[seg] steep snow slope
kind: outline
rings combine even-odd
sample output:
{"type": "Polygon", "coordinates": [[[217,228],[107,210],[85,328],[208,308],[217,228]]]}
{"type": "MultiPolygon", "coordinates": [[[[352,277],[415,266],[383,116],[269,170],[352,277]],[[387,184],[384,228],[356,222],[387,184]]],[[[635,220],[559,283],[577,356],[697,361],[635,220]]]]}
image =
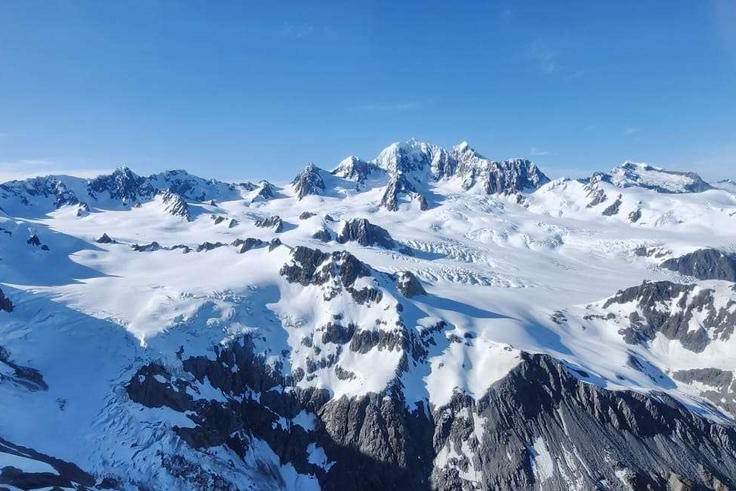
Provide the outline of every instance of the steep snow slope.
{"type": "MultiPolygon", "coordinates": [[[[659,265],[699,248],[733,250],[736,197],[724,191],[665,193],[633,181],[622,187],[604,178],[550,181],[529,161],[489,161],[462,144],[450,150],[414,141],[389,146],[374,161],[347,158],[331,173],[310,165],[286,186],[217,183],[176,171],[141,179],[127,169],[89,182],[62,176],[0,186],[0,289],[13,308],[0,310],[0,440],[79,467],[74,482],[86,479],[120,488],[274,489],[410,487],[621,488],[681,481],[713,487],[736,485],[736,436],[733,430],[733,329],[736,304],[733,282],[693,281],[659,265]],[[596,446],[595,433],[610,439],[605,451],[596,446]],[[522,405],[525,417],[505,405],[512,400],[522,405]],[[718,462],[712,449],[720,445],[726,457],[718,462]]],[[[35,479],[45,460],[8,450],[0,457],[35,479]]]]}

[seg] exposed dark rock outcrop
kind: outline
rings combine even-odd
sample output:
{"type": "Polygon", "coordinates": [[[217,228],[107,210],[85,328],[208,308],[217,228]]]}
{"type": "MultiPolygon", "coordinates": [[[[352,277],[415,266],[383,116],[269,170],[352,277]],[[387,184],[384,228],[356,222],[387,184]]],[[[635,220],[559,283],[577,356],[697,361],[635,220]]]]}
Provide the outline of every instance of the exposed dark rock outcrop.
{"type": "MultiPolygon", "coordinates": [[[[390,384],[384,391],[357,398],[343,397],[331,400],[327,391],[295,387],[304,375],[284,376],[278,366],[271,366],[262,355],[254,354],[254,345],[247,337],[215,348],[215,358],[200,356],[182,359],[182,369],[192,375],[183,382],[158,365],[146,365],[131,380],[126,388],[132,400],[150,407],[165,407],[187,413],[195,426],[174,429],[192,448],[205,449],[223,445],[245,460],[254,437],[267,443],[283,463],[290,463],[298,472],[316,475],[322,489],[555,489],[568,489],[571,484],[583,489],[601,489],[601,483],[621,483],[634,489],[670,489],[678,484],[695,489],[729,489],[736,485],[736,430],[694,414],[664,394],[649,395],[631,391],[608,391],[585,381],[550,356],[522,354],[519,364],[477,401],[459,392],[444,407],[427,407],[423,402],[409,410],[399,384],[390,384]],[[197,397],[197,384],[206,382],[222,393],[223,401],[197,397]],[[307,457],[313,448],[321,448],[329,465],[316,465],[307,457]],[[303,411],[316,416],[310,428],[292,422],[303,411]]],[[[335,325],[323,333],[336,343],[358,334],[351,327],[335,325]]],[[[187,462],[185,467],[197,474],[196,463],[187,462]]],[[[350,378],[350,373],[340,368],[341,377],[350,378]]]]}
{"type": "Polygon", "coordinates": [[[602,215],[607,216],[612,216],[618,214],[620,207],[622,203],[622,196],[623,195],[619,194],[615,201],[605,209],[602,211],[602,215]]]}
{"type": "Polygon", "coordinates": [[[255,226],[263,228],[271,228],[275,233],[279,233],[283,231],[284,224],[282,220],[279,216],[269,216],[271,217],[260,218],[255,221],[255,226]]]}
{"type": "Polygon", "coordinates": [[[426,292],[418,278],[410,271],[404,271],[397,274],[397,288],[405,297],[412,297],[418,295],[426,295],[426,292]]]}
{"type": "Polygon", "coordinates": [[[211,243],[213,242],[205,242],[203,243],[198,245],[196,249],[197,252],[205,252],[209,251],[225,246],[226,244],[219,242],[211,243]]]}
{"type": "Polygon", "coordinates": [[[685,348],[695,352],[702,352],[712,339],[729,339],[736,326],[736,312],[732,312],[736,302],[730,299],[723,308],[718,308],[713,290],[692,285],[678,284],[666,281],[645,282],[641,285],[620,291],[604,303],[603,308],[607,309],[614,304],[624,304],[633,303],[637,309],[628,316],[629,326],[621,331],[626,341],[632,344],[652,340],[659,331],[670,340],[679,340],[685,348]],[[691,322],[696,312],[700,314],[705,313],[703,321],[696,326],[692,326],[691,322]]]}
{"type": "Polygon", "coordinates": [[[36,247],[40,247],[42,244],[38,235],[34,233],[26,240],[26,244],[31,245],[36,247]]]}
{"type": "Polygon", "coordinates": [[[240,239],[236,239],[231,245],[237,248],[239,253],[244,253],[252,249],[257,248],[264,247],[268,244],[260,239],[254,238],[247,238],[244,240],[240,239]]]}
{"type": "Polygon", "coordinates": [[[664,394],[647,395],[632,391],[612,392],[579,380],[559,362],[546,355],[523,355],[521,363],[474,405],[456,396],[447,411],[436,415],[435,445],[452,442],[454,448],[461,456],[455,464],[433,472],[433,483],[440,489],[460,489],[474,472],[460,472],[472,469],[487,489],[568,489],[571,482],[585,489],[599,489],[600,483],[624,483],[634,489],[671,489],[670,483],[690,483],[691,489],[728,489],[736,484],[736,433],[733,428],[716,424],[705,418],[695,416],[684,407],[664,394]],[[478,418],[459,417],[460,407],[468,405],[478,418]],[[463,448],[474,450],[470,456],[463,448]]]}
{"type": "Polygon", "coordinates": [[[188,221],[191,220],[189,206],[182,196],[171,191],[164,191],[161,195],[161,200],[164,206],[165,211],[171,215],[184,218],[188,221]]]}
{"type": "Polygon", "coordinates": [[[701,249],[676,258],[669,259],[660,264],[664,268],[703,280],[715,279],[736,282],[736,254],[730,254],[714,249],[701,249]]]}
{"type": "Polygon", "coordinates": [[[283,244],[279,238],[273,238],[269,243],[269,252],[272,251],[281,245],[283,244]]]}
{"type": "Polygon", "coordinates": [[[105,196],[111,199],[119,200],[124,203],[130,205],[138,203],[144,199],[150,198],[155,192],[154,188],[148,183],[145,178],[137,175],[125,166],[117,169],[110,175],[100,176],[89,181],[88,187],[91,195],[97,197],[105,196]]]}
{"type": "Polygon", "coordinates": [[[11,312],[13,312],[12,311],[14,307],[11,301],[8,297],[7,298],[1,288],[0,291],[0,311],[11,312]]]}
{"type": "Polygon", "coordinates": [[[300,200],[308,195],[321,195],[325,190],[325,185],[321,175],[320,174],[321,170],[312,163],[309,163],[292,182],[298,199],[300,200]]]}
{"type": "Polygon", "coordinates": [[[356,186],[360,187],[371,175],[384,172],[376,164],[364,161],[354,156],[350,156],[342,161],[331,173],[340,178],[356,182],[356,186]]]}
{"type": "Polygon", "coordinates": [[[356,242],[364,246],[377,246],[389,249],[394,248],[395,244],[388,231],[381,227],[371,223],[365,218],[348,220],[337,238],[338,243],[356,242]]]}
{"type": "Polygon", "coordinates": [[[41,374],[37,369],[20,365],[12,361],[9,352],[2,346],[0,346],[0,384],[9,383],[29,391],[43,391],[49,389],[41,374]]]}
{"type": "Polygon", "coordinates": [[[53,468],[54,472],[29,472],[10,466],[0,467],[0,488],[7,489],[3,486],[10,486],[16,489],[88,489],[95,485],[95,478],[82,470],[74,464],[46,455],[29,448],[14,444],[0,437],[0,458],[5,454],[43,463],[53,468]]]}
{"type": "Polygon", "coordinates": [[[312,234],[312,238],[319,240],[323,242],[329,242],[334,239],[333,238],[333,234],[327,229],[323,227],[323,228],[312,234]]]}
{"type": "Polygon", "coordinates": [[[135,244],[131,246],[134,251],[139,252],[150,252],[157,251],[163,248],[161,246],[158,242],[154,241],[148,244],[138,245],[140,244],[135,244]]]}
{"type": "Polygon", "coordinates": [[[107,233],[103,233],[97,240],[96,238],[96,242],[102,244],[110,244],[115,242],[107,233]]]}
{"type": "Polygon", "coordinates": [[[421,210],[428,210],[428,202],[425,196],[419,192],[409,179],[403,174],[398,174],[391,177],[387,186],[381,199],[380,206],[390,211],[397,211],[402,200],[402,197],[406,196],[413,200],[417,201],[421,210]]]}
{"type": "Polygon", "coordinates": [[[298,283],[304,286],[315,285],[324,287],[324,299],[328,301],[338,295],[343,290],[350,294],[355,302],[359,304],[364,304],[368,302],[380,302],[382,298],[381,290],[372,287],[354,288],[355,283],[358,278],[371,276],[373,272],[371,268],[346,251],[339,251],[328,253],[302,246],[297,246],[292,251],[291,262],[283,265],[279,273],[292,283],[298,283]]]}
{"type": "Polygon", "coordinates": [[[681,370],[674,372],[673,377],[677,380],[688,384],[697,383],[706,388],[699,393],[708,399],[715,405],[724,409],[734,415],[736,415],[736,383],[733,372],[712,368],[701,368],[697,369],[681,370]]]}

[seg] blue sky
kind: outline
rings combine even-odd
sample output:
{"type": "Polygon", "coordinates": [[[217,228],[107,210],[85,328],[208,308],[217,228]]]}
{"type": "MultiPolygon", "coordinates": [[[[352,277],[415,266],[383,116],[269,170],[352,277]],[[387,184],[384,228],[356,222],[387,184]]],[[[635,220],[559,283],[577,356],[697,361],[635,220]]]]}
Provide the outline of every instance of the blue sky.
{"type": "Polygon", "coordinates": [[[207,177],[290,179],[308,160],[328,169],[350,153],[369,159],[389,143],[412,137],[448,146],[465,139],[489,158],[529,157],[554,176],[605,170],[626,159],[700,172],[708,178],[736,177],[736,3],[731,0],[605,1],[540,1],[206,2],[4,0],[0,5],[0,177],[49,172],[92,172],[124,163],[142,174],[179,167],[207,177]]]}

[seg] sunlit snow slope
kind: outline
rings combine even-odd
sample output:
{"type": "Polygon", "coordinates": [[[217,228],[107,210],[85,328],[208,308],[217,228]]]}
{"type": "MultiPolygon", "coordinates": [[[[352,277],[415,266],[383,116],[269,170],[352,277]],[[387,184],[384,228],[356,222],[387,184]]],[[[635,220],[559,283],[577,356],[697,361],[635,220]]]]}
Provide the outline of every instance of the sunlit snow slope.
{"type": "MultiPolygon", "coordinates": [[[[546,423],[515,432],[527,439],[497,455],[489,451],[494,393],[517,379],[531,381],[531,367],[559,367],[560,384],[577,384],[600,397],[669,398],[693,436],[698,430],[731,442],[735,410],[736,286],[727,275],[730,254],[736,250],[736,195],[706,184],[698,176],[629,163],[586,180],[549,180],[531,161],[490,161],[464,143],[449,150],[411,140],[391,145],[371,162],[348,157],[332,173],[310,164],[290,183],[278,187],[267,182],[227,184],[175,171],[141,178],[127,168],[93,180],[54,176],[0,185],[0,466],[0,485],[180,489],[307,489],[416,484],[416,488],[624,488],[676,479],[712,486],[734,484],[734,454],[717,468],[706,452],[686,466],[687,442],[658,463],[664,470],[645,471],[646,457],[613,458],[621,448],[599,455],[569,428],[564,430],[578,450],[561,448],[546,423]],[[681,262],[676,269],[661,264],[704,249],[716,249],[723,259],[711,268],[681,262]],[[377,466],[410,470],[420,456],[414,482],[377,466]],[[385,423],[371,422],[370,410],[353,408],[361,403],[378,412],[385,423]],[[351,476],[350,466],[375,476],[364,481],[351,476]]],[[[561,401],[555,415],[566,425],[561,401]]]]}

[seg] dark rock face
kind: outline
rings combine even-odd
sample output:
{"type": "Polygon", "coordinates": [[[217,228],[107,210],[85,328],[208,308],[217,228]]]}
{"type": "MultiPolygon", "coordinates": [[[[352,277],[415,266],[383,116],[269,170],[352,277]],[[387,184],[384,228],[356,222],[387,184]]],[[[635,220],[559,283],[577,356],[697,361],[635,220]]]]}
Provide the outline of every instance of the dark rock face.
{"type": "Polygon", "coordinates": [[[12,312],[13,308],[14,308],[12,303],[10,299],[6,297],[1,288],[0,291],[0,311],[11,312],[12,312]]]}
{"type": "Polygon", "coordinates": [[[255,226],[263,228],[272,228],[275,233],[279,233],[283,231],[283,223],[282,219],[278,216],[270,216],[272,217],[260,218],[255,221],[255,226]]]}
{"type": "Polygon", "coordinates": [[[0,197],[18,196],[24,205],[30,205],[28,197],[36,198],[37,197],[52,198],[55,209],[65,205],[74,205],[79,203],[77,196],[62,182],[57,178],[53,176],[47,176],[45,177],[38,177],[22,181],[11,181],[6,183],[0,184],[0,197]]]}
{"type": "Polygon", "coordinates": [[[622,203],[622,195],[619,194],[616,200],[602,212],[602,215],[607,216],[612,216],[618,214],[620,207],[622,203]]]}
{"type": "Polygon", "coordinates": [[[27,239],[26,244],[38,247],[42,245],[40,239],[37,234],[33,234],[27,239]]]}
{"type": "Polygon", "coordinates": [[[366,219],[354,219],[346,222],[340,234],[337,238],[338,243],[356,242],[364,246],[377,246],[390,249],[394,248],[395,244],[388,231],[376,225],[372,224],[366,219]]]}
{"type": "MultiPolygon", "coordinates": [[[[471,400],[469,405],[483,423],[480,439],[473,418],[459,418],[456,409],[446,416],[440,411],[436,418],[435,442],[452,441],[459,452],[463,441],[476,450],[466,463],[459,461],[455,469],[448,465],[443,472],[434,471],[433,480],[439,489],[458,489],[465,483],[459,472],[466,465],[482,476],[482,483],[489,489],[568,489],[570,481],[576,482],[584,489],[599,489],[601,482],[620,483],[617,473],[634,489],[666,489],[671,482],[691,482],[694,489],[727,489],[733,486],[736,473],[736,433],[733,428],[719,425],[694,415],[678,403],[664,395],[649,396],[634,392],[610,392],[577,379],[559,362],[547,356],[524,354],[521,363],[474,405],[471,400]],[[552,465],[545,470],[545,461],[552,465]]],[[[449,406],[453,409],[468,404],[458,395],[449,406]]]]}
{"type": "Polygon", "coordinates": [[[106,244],[114,243],[114,240],[111,238],[105,233],[103,233],[96,241],[97,243],[106,244]]]}
{"type": "Polygon", "coordinates": [[[246,238],[245,240],[237,239],[233,241],[232,245],[237,248],[239,253],[244,253],[252,249],[262,247],[266,247],[267,243],[259,239],[255,238],[246,238]]]}
{"type": "Polygon", "coordinates": [[[184,218],[188,221],[191,220],[189,206],[182,196],[171,191],[164,191],[161,196],[161,199],[164,205],[166,212],[172,215],[184,218]]]}
{"type": "Polygon", "coordinates": [[[108,198],[119,200],[129,205],[137,203],[144,199],[150,198],[155,192],[154,188],[148,183],[144,177],[139,176],[134,173],[127,167],[122,167],[114,171],[111,175],[101,176],[89,181],[88,188],[91,195],[96,196],[100,194],[107,194],[108,198]]]}
{"type": "Polygon", "coordinates": [[[641,219],[642,213],[640,208],[637,208],[637,209],[629,213],[628,218],[630,222],[635,223],[639,221],[641,219]]]}
{"type": "Polygon", "coordinates": [[[416,188],[404,174],[398,174],[391,177],[380,202],[380,206],[390,211],[397,211],[403,195],[407,195],[413,200],[418,200],[421,210],[426,210],[428,206],[427,200],[416,188]]]}
{"type": "Polygon", "coordinates": [[[213,243],[209,242],[205,242],[197,246],[196,251],[199,252],[205,252],[209,251],[225,246],[226,244],[219,242],[213,243]]]}
{"type": "Polygon", "coordinates": [[[407,297],[412,297],[418,295],[426,295],[426,292],[421,283],[414,274],[408,271],[398,273],[397,278],[397,287],[402,294],[407,297]]]}
{"type": "Polygon", "coordinates": [[[596,206],[606,201],[607,197],[606,193],[602,189],[595,187],[597,188],[591,188],[588,192],[588,196],[592,198],[590,202],[586,206],[586,208],[591,208],[596,206]]]}
{"type": "Polygon", "coordinates": [[[347,252],[343,251],[328,253],[302,246],[296,246],[292,252],[293,264],[286,264],[280,269],[280,274],[286,277],[289,282],[301,284],[305,286],[314,285],[322,285],[332,279],[339,278],[343,286],[351,287],[357,278],[368,276],[372,273],[369,267],[347,252]]]}
{"type": "Polygon", "coordinates": [[[312,234],[312,238],[319,240],[323,242],[330,242],[333,238],[333,236],[331,232],[325,228],[323,228],[312,234]]]}
{"type": "Polygon", "coordinates": [[[323,193],[325,189],[325,185],[320,173],[321,170],[310,162],[305,168],[292,182],[298,199],[300,200],[307,195],[319,195],[323,193]]]}
{"type": "Polygon", "coordinates": [[[43,488],[54,489],[86,489],[95,485],[95,478],[75,465],[46,455],[29,448],[16,445],[0,437],[0,453],[2,453],[49,464],[57,473],[45,472],[26,472],[11,466],[0,467],[0,488],[5,489],[3,485],[10,486],[16,489],[39,489],[43,488]]]}
{"type": "Polygon", "coordinates": [[[664,281],[659,282],[645,282],[641,285],[622,290],[605,302],[604,310],[613,304],[625,304],[633,301],[638,309],[629,315],[630,326],[621,331],[626,342],[633,344],[652,340],[659,331],[670,340],[679,340],[685,348],[695,352],[702,352],[712,339],[729,339],[736,326],[736,313],[730,311],[736,303],[731,299],[724,308],[717,308],[713,289],[697,289],[696,285],[685,285],[664,281]],[[706,314],[701,326],[694,330],[689,329],[695,312],[706,314]]]}
{"type": "Polygon", "coordinates": [[[455,164],[445,165],[445,176],[454,174],[462,179],[462,185],[464,189],[468,189],[480,183],[486,194],[502,194],[511,195],[536,189],[549,182],[549,178],[531,161],[523,159],[516,159],[501,161],[491,161],[479,154],[466,143],[462,143],[454,148],[450,155],[451,160],[456,160],[455,164]]]}
{"type": "Polygon", "coordinates": [[[490,168],[488,177],[483,181],[483,189],[488,194],[507,194],[512,195],[521,192],[534,190],[550,181],[531,161],[520,159],[515,159],[499,162],[494,162],[490,168]]]}
{"type": "Polygon", "coordinates": [[[0,384],[9,383],[17,387],[30,391],[46,391],[48,387],[41,374],[37,369],[20,365],[12,361],[9,352],[2,346],[0,346],[0,384]]]}
{"type": "Polygon", "coordinates": [[[279,273],[286,277],[287,281],[305,286],[314,285],[323,287],[325,301],[329,301],[343,291],[348,292],[357,304],[379,303],[383,297],[380,289],[369,287],[358,289],[353,286],[358,278],[370,276],[374,273],[370,267],[363,263],[346,251],[338,251],[330,253],[325,253],[317,249],[313,249],[302,246],[296,246],[292,252],[292,263],[283,265],[279,273]]]}
{"type": "Polygon", "coordinates": [[[703,280],[708,280],[710,279],[736,282],[736,255],[732,254],[728,254],[715,249],[701,249],[677,258],[668,259],[661,264],[661,267],[703,280]]]}
{"type": "Polygon", "coordinates": [[[139,245],[140,244],[135,244],[131,246],[134,251],[139,252],[150,252],[157,251],[163,248],[161,246],[158,242],[154,241],[149,244],[139,245]]]}
{"type": "Polygon", "coordinates": [[[677,380],[689,384],[696,382],[708,387],[709,388],[699,393],[708,399],[715,405],[724,409],[732,414],[736,414],[736,383],[733,372],[712,368],[701,368],[699,369],[682,370],[674,372],[673,377],[677,380]]]}
{"type": "Polygon", "coordinates": [[[269,252],[272,251],[281,245],[283,244],[279,238],[273,238],[269,243],[269,252]]]}
{"type": "Polygon", "coordinates": [[[330,173],[338,177],[348,180],[355,181],[358,186],[362,185],[371,175],[384,171],[374,164],[362,160],[356,157],[352,156],[346,159],[330,173]]]}
{"type": "MultiPolygon", "coordinates": [[[[283,376],[280,367],[267,364],[265,356],[254,354],[254,345],[247,337],[215,348],[215,360],[201,356],[182,358],[182,369],[190,375],[179,380],[157,364],[143,366],[125,387],[133,401],[151,407],[167,407],[187,414],[195,426],[173,428],[190,447],[202,449],[225,446],[243,459],[248,459],[253,437],[265,441],[284,463],[291,463],[298,472],[315,475],[323,489],[565,489],[573,483],[583,489],[601,489],[601,483],[624,483],[634,489],[670,489],[673,484],[687,483],[690,489],[729,489],[736,485],[736,431],[694,414],[664,394],[649,395],[625,391],[610,392],[580,380],[560,362],[544,355],[522,354],[519,365],[477,401],[458,392],[445,407],[427,407],[423,402],[409,410],[399,383],[391,383],[383,392],[358,398],[331,399],[326,390],[302,389],[294,385],[305,373],[283,376]],[[223,395],[219,401],[197,397],[197,384],[206,380],[223,395]],[[329,465],[314,465],[306,455],[315,447],[322,449],[329,465]],[[308,429],[292,421],[301,412],[316,416],[308,429]]],[[[322,334],[337,343],[357,334],[350,326],[333,325],[322,334]]],[[[185,480],[200,475],[196,463],[186,461],[169,467],[187,469],[185,480]]],[[[341,369],[341,377],[350,378],[350,372],[341,369]]]]}
{"type": "Polygon", "coordinates": [[[305,212],[300,213],[299,218],[301,220],[305,220],[317,215],[316,213],[308,211],[303,211],[305,212]]]}

